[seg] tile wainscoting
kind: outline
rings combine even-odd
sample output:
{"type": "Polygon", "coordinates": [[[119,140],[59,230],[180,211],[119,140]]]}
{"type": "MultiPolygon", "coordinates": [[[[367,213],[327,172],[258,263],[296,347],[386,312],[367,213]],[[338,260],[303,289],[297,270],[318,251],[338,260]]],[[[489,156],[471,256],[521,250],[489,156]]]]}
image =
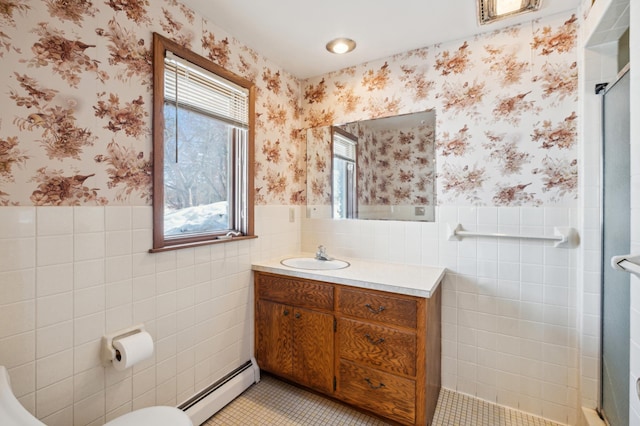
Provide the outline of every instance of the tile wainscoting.
{"type": "Polygon", "coordinates": [[[258,239],[150,254],[152,207],[0,207],[0,364],[8,367],[15,393],[23,405],[50,426],[99,425],[130,410],[157,404],[175,405],[216,380],[249,358],[253,348],[253,294],[251,286],[251,263],[254,258],[277,256],[300,249],[300,220],[289,223],[289,206],[256,206],[256,225],[258,239]],[[122,372],[101,367],[99,353],[102,334],[143,322],[154,338],[155,352],[152,358],[122,372]]]}
{"type": "Polygon", "coordinates": [[[577,249],[556,248],[549,242],[487,238],[466,238],[461,241],[447,241],[447,223],[460,223],[467,231],[500,232],[528,235],[552,235],[555,226],[577,226],[577,212],[574,208],[552,207],[467,207],[441,206],[436,209],[437,223],[307,219],[302,222],[302,251],[313,252],[318,244],[326,245],[329,255],[354,257],[391,262],[444,266],[449,270],[443,283],[443,387],[565,424],[577,424],[579,403],[578,376],[576,265],[577,249]]]}

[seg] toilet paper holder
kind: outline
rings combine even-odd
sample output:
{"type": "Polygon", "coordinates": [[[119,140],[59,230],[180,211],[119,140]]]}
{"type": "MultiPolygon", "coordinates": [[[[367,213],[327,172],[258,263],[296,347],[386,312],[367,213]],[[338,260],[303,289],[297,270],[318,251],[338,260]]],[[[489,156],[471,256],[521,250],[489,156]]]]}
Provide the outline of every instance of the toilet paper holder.
{"type": "Polygon", "coordinates": [[[118,356],[117,351],[113,345],[114,341],[119,339],[139,333],[144,332],[145,330],[144,324],[139,324],[102,336],[101,354],[101,358],[103,366],[107,367],[112,364],[112,361],[118,356]]]}

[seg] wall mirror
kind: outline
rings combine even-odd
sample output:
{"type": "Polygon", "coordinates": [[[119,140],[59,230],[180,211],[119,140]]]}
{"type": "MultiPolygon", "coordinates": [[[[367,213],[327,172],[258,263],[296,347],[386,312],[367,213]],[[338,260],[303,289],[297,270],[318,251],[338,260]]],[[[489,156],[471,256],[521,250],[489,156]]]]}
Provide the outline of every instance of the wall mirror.
{"type": "Polygon", "coordinates": [[[435,159],[435,110],[308,129],[307,134],[307,217],[314,218],[434,221],[436,164],[435,159]]]}

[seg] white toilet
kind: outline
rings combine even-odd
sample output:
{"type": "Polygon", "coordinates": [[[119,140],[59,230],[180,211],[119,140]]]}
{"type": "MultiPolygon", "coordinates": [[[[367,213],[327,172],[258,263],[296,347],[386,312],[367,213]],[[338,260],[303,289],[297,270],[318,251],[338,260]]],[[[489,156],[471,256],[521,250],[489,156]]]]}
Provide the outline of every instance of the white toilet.
{"type": "MultiPolygon", "coordinates": [[[[119,417],[105,424],[105,426],[193,426],[189,416],[177,408],[165,406],[155,406],[134,411],[119,417]]],[[[4,366],[0,366],[0,424],[3,426],[46,426],[29,413],[20,403],[13,394],[10,384],[10,379],[7,371],[4,366]]]]}

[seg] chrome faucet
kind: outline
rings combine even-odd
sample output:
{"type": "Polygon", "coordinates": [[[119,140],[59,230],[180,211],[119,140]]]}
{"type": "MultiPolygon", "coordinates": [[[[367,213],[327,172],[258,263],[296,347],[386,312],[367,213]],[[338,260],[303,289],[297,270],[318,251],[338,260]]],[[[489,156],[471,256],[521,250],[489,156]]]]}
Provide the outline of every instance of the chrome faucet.
{"type": "Polygon", "coordinates": [[[332,260],[332,258],[328,256],[326,252],[326,248],[322,245],[320,245],[319,247],[318,245],[318,250],[315,255],[315,259],[325,261],[332,260]]]}

